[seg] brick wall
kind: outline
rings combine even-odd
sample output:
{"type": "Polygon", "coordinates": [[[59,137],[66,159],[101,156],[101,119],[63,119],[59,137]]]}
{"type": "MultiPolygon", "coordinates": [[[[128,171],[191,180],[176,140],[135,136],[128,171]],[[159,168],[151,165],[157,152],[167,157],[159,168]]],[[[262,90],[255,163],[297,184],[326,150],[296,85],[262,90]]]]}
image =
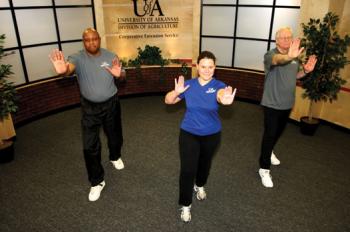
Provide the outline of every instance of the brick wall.
{"type": "MultiPolygon", "coordinates": [[[[75,78],[59,78],[23,87],[17,89],[19,100],[19,110],[14,116],[14,123],[18,124],[67,107],[79,104],[79,90],[77,82],[75,78]]],[[[126,73],[127,79],[118,81],[119,96],[123,96],[135,94],[160,93],[164,93],[174,88],[174,78],[178,77],[181,73],[181,67],[165,67],[163,70],[158,67],[148,67],[140,70],[134,69],[127,69],[126,73]]],[[[237,97],[254,101],[260,101],[263,87],[263,74],[255,73],[226,69],[216,69],[216,76],[227,84],[237,88],[237,97]]],[[[191,72],[189,67],[187,78],[190,78],[191,72]]]]}
{"type": "Polygon", "coordinates": [[[236,96],[240,98],[255,101],[260,102],[262,96],[264,80],[264,74],[262,73],[249,72],[236,70],[224,69],[217,69],[216,74],[217,78],[237,89],[236,96]]]}

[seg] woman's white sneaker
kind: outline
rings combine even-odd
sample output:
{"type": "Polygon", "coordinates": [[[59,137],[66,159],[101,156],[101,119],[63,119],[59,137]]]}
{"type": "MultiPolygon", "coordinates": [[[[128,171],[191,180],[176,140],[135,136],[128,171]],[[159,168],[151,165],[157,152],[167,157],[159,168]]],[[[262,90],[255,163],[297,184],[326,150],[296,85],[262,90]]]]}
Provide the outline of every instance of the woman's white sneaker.
{"type": "Polygon", "coordinates": [[[206,199],[207,196],[205,191],[204,187],[199,187],[195,185],[194,186],[194,190],[196,193],[196,198],[201,201],[206,199]]]}
{"type": "Polygon", "coordinates": [[[268,169],[264,169],[260,168],[259,171],[259,175],[260,175],[263,186],[268,187],[266,188],[271,188],[273,187],[272,176],[270,174],[270,170],[268,169]]]}
{"type": "Polygon", "coordinates": [[[181,209],[181,219],[183,222],[187,222],[186,223],[191,221],[191,205],[189,206],[183,206],[181,209]]]}
{"type": "Polygon", "coordinates": [[[105,181],[103,181],[97,185],[90,188],[89,196],[88,197],[89,201],[95,201],[99,199],[101,192],[103,189],[105,185],[105,181]]]}

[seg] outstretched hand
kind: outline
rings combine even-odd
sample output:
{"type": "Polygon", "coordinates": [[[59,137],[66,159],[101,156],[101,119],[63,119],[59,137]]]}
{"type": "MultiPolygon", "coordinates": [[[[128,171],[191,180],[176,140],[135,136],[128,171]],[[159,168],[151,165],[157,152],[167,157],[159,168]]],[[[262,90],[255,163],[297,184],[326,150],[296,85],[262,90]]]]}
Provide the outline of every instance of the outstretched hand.
{"type": "Polygon", "coordinates": [[[224,105],[228,105],[232,104],[233,101],[235,96],[236,92],[237,89],[232,90],[232,88],[231,86],[227,86],[223,91],[224,91],[223,94],[219,94],[218,96],[219,100],[220,103],[224,105]]]}
{"type": "Polygon", "coordinates": [[[112,66],[111,68],[107,66],[104,68],[108,69],[106,70],[112,74],[110,75],[112,75],[116,77],[120,77],[122,68],[121,64],[118,58],[117,57],[112,60],[112,66]]]}
{"type": "Polygon", "coordinates": [[[58,50],[59,49],[55,49],[50,53],[49,57],[51,61],[54,66],[55,70],[57,74],[62,74],[66,73],[69,67],[69,63],[65,61],[63,52],[58,50]]]}
{"type": "Polygon", "coordinates": [[[300,48],[300,46],[301,40],[298,38],[294,39],[293,39],[289,48],[288,52],[288,56],[293,59],[296,58],[303,52],[304,48],[305,47],[300,48]]]}
{"type": "Polygon", "coordinates": [[[174,89],[176,93],[181,94],[187,90],[190,86],[188,84],[185,88],[184,83],[185,83],[184,78],[184,77],[181,75],[180,77],[179,75],[178,82],[175,78],[175,89],[174,89]]]}
{"type": "Polygon", "coordinates": [[[312,56],[309,56],[307,63],[303,65],[304,72],[307,73],[311,72],[313,71],[315,66],[317,62],[317,57],[314,55],[310,55],[312,56]]]}

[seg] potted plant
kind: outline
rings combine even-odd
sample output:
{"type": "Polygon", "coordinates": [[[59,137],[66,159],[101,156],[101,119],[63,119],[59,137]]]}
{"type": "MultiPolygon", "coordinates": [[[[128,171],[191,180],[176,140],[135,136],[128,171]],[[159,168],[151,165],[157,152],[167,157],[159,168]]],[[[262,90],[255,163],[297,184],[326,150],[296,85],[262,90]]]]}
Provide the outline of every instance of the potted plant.
{"type": "Polygon", "coordinates": [[[329,101],[330,102],[337,99],[337,95],[340,90],[342,85],[346,82],[340,75],[340,71],[345,65],[349,63],[345,55],[350,44],[350,38],[347,34],[342,38],[337,31],[337,23],[339,22],[339,18],[336,14],[329,12],[324,16],[323,20],[311,18],[307,24],[302,24],[304,37],[302,39],[302,46],[305,47],[306,56],[314,54],[317,56],[317,62],[313,71],[300,80],[302,87],[305,91],[302,96],[304,98],[308,98],[310,102],[307,116],[301,118],[301,133],[308,135],[313,135],[320,121],[312,115],[313,111],[312,109],[316,102],[324,101],[325,102],[329,101]]]}
{"type": "Polygon", "coordinates": [[[12,160],[14,151],[13,148],[13,141],[10,139],[15,136],[15,132],[11,116],[11,113],[17,112],[16,95],[16,90],[13,83],[8,80],[8,76],[12,74],[11,67],[13,66],[6,64],[2,64],[1,59],[8,54],[5,54],[3,50],[3,44],[5,39],[5,35],[3,33],[0,37],[0,162],[8,162],[12,160]]]}
{"type": "Polygon", "coordinates": [[[125,66],[130,67],[135,67],[136,69],[136,74],[138,78],[142,77],[141,69],[141,65],[160,65],[161,69],[160,70],[160,76],[162,80],[164,77],[164,66],[170,63],[169,62],[168,60],[163,58],[161,52],[162,52],[159,47],[155,46],[145,45],[145,46],[144,50],[139,47],[137,48],[138,52],[138,56],[134,59],[130,59],[126,64],[125,62],[125,66]]]}

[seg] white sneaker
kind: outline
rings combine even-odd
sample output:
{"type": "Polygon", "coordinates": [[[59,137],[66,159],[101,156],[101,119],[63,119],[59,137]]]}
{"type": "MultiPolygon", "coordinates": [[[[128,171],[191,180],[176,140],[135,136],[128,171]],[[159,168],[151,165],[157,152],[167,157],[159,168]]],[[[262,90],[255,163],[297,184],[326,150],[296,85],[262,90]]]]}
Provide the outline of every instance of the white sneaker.
{"type": "Polygon", "coordinates": [[[96,186],[91,187],[90,189],[89,198],[88,196],[89,200],[90,201],[95,201],[99,199],[101,192],[103,189],[105,185],[105,181],[102,181],[101,183],[96,186]]]}
{"type": "Polygon", "coordinates": [[[280,163],[280,161],[276,156],[272,150],[271,157],[271,164],[274,165],[279,165],[280,163]]]}
{"type": "Polygon", "coordinates": [[[195,185],[194,186],[194,190],[196,193],[196,195],[197,199],[201,201],[206,199],[206,193],[204,187],[199,187],[195,185]]]}
{"type": "Polygon", "coordinates": [[[117,159],[119,160],[114,161],[110,161],[114,167],[118,170],[124,169],[124,164],[121,158],[117,159]]]}
{"type": "Polygon", "coordinates": [[[268,169],[264,169],[260,168],[259,171],[259,175],[260,175],[263,186],[268,187],[266,188],[271,188],[273,187],[272,176],[270,174],[270,170],[268,169]]]}
{"type": "Polygon", "coordinates": [[[181,219],[183,222],[187,222],[186,223],[191,221],[191,205],[187,207],[185,206],[184,205],[181,209],[181,219]]]}

